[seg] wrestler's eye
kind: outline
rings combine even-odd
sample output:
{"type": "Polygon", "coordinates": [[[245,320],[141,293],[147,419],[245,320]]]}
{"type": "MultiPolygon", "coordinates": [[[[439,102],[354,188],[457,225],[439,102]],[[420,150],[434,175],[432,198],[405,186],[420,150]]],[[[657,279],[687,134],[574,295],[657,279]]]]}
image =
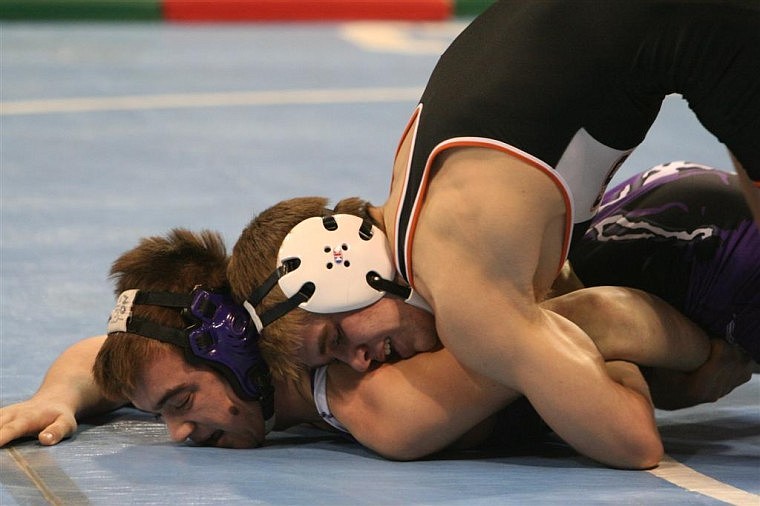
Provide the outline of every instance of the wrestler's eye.
{"type": "Polygon", "coordinates": [[[340,326],[336,325],[336,332],[332,342],[332,347],[333,349],[337,349],[342,345],[345,340],[345,337],[342,330],[340,326]]]}
{"type": "Polygon", "coordinates": [[[192,394],[188,394],[177,400],[177,402],[167,407],[171,412],[176,414],[188,411],[192,406],[192,402],[193,398],[192,394]]]}
{"type": "Polygon", "coordinates": [[[185,411],[189,409],[191,407],[192,403],[192,395],[186,395],[175,407],[175,409],[179,411],[185,411]]]}

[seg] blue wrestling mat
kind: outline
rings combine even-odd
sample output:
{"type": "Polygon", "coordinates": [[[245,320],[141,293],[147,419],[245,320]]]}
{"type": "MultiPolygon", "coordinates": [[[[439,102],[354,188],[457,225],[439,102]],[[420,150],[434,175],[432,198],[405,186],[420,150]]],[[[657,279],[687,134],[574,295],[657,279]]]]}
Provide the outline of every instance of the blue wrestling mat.
{"type": "Polygon", "coordinates": [[[77,436],[54,447],[41,447],[33,440],[2,450],[0,461],[3,470],[1,504],[157,504],[373,505],[600,504],[728,504],[757,505],[760,494],[758,471],[760,464],[760,433],[757,404],[760,378],[756,378],[717,404],[658,416],[668,457],[653,471],[623,471],[604,468],[576,454],[563,445],[549,442],[526,454],[449,453],[433,460],[400,463],[387,461],[356,445],[323,432],[306,429],[277,433],[265,447],[252,450],[232,450],[190,447],[169,442],[164,427],[150,416],[133,410],[123,410],[96,425],[83,424],[77,436]]]}
{"type": "MultiPolygon", "coordinates": [[[[160,235],[174,227],[219,229],[230,248],[253,214],[282,199],[300,195],[324,195],[334,200],[356,194],[381,204],[386,196],[395,145],[439,54],[464,25],[446,22],[255,25],[75,24],[0,24],[2,79],[0,121],[0,403],[6,405],[32,395],[53,358],[80,338],[103,333],[114,298],[106,276],[111,262],[145,235],[160,235]]],[[[0,450],[1,505],[250,504],[274,505],[525,504],[760,504],[760,377],[755,378],[718,403],[658,415],[668,457],[656,470],[647,472],[608,470],[550,440],[527,454],[456,453],[418,462],[391,462],[329,433],[304,428],[276,434],[264,448],[249,450],[198,448],[171,443],[164,427],[151,416],[130,409],[81,425],[76,436],[48,449],[29,439],[0,450]]],[[[667,160],[685,159],[730,169],[726,151],[698,122],[680,99],[672,96],[640,149],[625,163],[616,181],[667,160]]]]}

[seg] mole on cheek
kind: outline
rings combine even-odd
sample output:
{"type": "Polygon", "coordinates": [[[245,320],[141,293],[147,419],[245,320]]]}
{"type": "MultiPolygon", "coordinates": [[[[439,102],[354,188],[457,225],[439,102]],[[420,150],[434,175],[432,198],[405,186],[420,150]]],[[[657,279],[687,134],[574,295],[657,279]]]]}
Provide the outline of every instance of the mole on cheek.
{"type": "Polygon", "coordinates": [[[228,408],[228,412],[232,415],[234,416],[238,416],[240,412],[238,408],[235,406],[233,405],[228,408]]]}

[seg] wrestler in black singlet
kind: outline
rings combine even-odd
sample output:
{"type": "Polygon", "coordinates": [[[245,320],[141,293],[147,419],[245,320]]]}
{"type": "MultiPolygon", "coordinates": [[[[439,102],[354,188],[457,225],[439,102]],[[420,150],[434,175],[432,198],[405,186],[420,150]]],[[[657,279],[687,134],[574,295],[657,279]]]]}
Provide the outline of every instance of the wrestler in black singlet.
{"type": "Polygon", "coordinates": [[[570,261],[585,286],[613,285],[637,288],[661,297],[714,337],[722,337],[743,347],[756,361],[760,363],[760,230],[755,224],[737,183],[735,175],[684,162],[674,162],[653,168],[620,184],[606,194],[601,207],[586,235],[571,246],[570,261]]]}
{"type": "Polygon", "coordinates": [[[496,3],[468,26],[444,53],[433,72],[409,128],[417,130],[407,178],[407,189],[397,217],[397,262],[400,273],[409,281],[405,258],[409,223],[421,204],[420,184],[438,149],[460,145],[482,145],[538,160],[536,166],[559,172],[574,204],[575,224],[589,220],[610,177],[627,155],[643,140],[667,93],[681,93],[704,126],[726,144],[755,181],[760,181],[760,0],[717,0],[691,1],[661,0],[540,0],[503,0],[496,3]]]}

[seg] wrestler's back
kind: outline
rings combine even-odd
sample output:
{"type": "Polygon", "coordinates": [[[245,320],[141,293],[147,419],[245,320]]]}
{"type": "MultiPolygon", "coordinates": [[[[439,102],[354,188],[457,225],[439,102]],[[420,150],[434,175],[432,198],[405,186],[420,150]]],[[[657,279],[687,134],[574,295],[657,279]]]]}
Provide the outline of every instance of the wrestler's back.
{"type": "Polygon", "coordinates": [[[756,140],[760,130],[760,95],[752,84],[760,56],[760,2],[679,2],[674,0],[581,2],[552,1],[530,2],[521,1],[499,1],[461,33],[440,59],[424,91],[412,168],[419,172],[440,143],[453,138],[476,137],[496,140],[536,157],[562,174],[570,188],[576,207],[576,223],[589,219],[603,187],[631,150],[641,143],[658,112],[665,94],[682,93],[705,126],[726,143],[748,169],[760,161],[760,149],[756,140]]]}

